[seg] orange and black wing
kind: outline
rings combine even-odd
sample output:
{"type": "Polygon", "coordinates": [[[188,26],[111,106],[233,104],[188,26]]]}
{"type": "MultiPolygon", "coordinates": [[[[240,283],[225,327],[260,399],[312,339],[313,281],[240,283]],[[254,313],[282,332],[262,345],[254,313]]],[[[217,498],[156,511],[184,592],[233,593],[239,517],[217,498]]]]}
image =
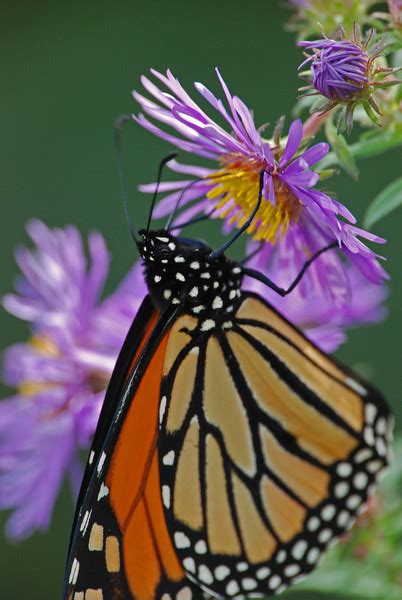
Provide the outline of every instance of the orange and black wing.
{"type": "Polygon", "coordinates": [[[186,584],[184,570],[178,558],[165,522],[159,477],[158,451],[160,388],[168,341],[181,324],[175,319],[176,307],[159,316],[147,298],[130,331],[117,364],[104,404],[83,484],[73,530],[67,566],[64,598],[71,600],[96,600],[122,599],[151,600],[162,597],[165,590],[186,600],[192,584],[186,584]]]}
{"type": "Polygon", "coordinates": [[[161,490],[170,536],[188,578],[208,594],[229,597],[277,594],[312,570],[319,562],[324,551],[351,526],[372,492],[378,475],[386,467],[392,426],[385,402],[376,390],[323,354],[296,329],[256,295],[246,294],[234,317],[219,325],[211,319],[200,328],[197,319],[188,316],[183,327],[168,339],[161,395],[162,426],[159,443],[161,490]]]}

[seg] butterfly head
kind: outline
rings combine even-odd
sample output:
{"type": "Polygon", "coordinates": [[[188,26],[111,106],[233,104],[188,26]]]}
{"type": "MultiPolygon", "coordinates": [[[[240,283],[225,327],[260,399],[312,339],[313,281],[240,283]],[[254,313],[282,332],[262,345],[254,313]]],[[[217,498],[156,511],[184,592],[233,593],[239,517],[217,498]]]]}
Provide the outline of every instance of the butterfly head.
{"type": "Polygon", "coordinates": [[[218,311],[225,319],[225,314],[233,312],[241,294],[240,289],[242,278],[242,270],[237,263],[232,262],[223,255],[216,258],[211,258],[212,250],[201,241],[176,237],[166,230],[148,231],[143,230],[139,232],[141,238],[139,249],[144,262],[146,279],[150,295],[156,305],[161,308],[171,304],[183,303],[184,309],[195,314],[205,315],[209,314],[217,316],[218,311]]]}

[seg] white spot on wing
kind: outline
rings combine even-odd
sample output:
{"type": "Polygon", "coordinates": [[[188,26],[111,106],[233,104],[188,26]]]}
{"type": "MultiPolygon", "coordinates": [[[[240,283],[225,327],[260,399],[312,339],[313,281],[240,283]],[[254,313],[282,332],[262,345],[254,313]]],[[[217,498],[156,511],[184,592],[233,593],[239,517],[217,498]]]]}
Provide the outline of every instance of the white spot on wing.
{"type": "Polygon", "coordinates": [[[98,501],[105,497],[109,494],[109,489],[102,481],[102,484],[101,484],[97,498],[98,501]]]}
{"type": "Polygon", "coordinates": [[[227,566],[223,565],[216,567],[214,572],[216,579],[220,581],[224,579],[230,574],[230,570],[227,566]]]}
{"type": "Polygon", "coordinates": [[[347,477],[351,474],[353,470],[352,466],[348,463],[339,463],[336,470],[337,470],[337,474],[341,477],[347,477]]]}
{"type": "Polygon", "coordinates": [[[174,536],[174,540],[175,544],[178,549],[182,549],[190,547],[190,541],[188,537],[182,532],[175,532],[174,536]]]}
{"type": "Polygon", "coordinates": [[[189,557],[183,560],[183,565],[186,570],[192,572],[190,573],[195,573],[196,568],[194,559],[191,557],[189,557]]]}
{"type": "Polygon", "coordinates": [[[220,296],[216,296],[213,301],[212,306],[213,309],[218,309],[223,307],[223,302],[221,297],[220,296]]]}
{"type": "Polygon", "coordinates": [[[348,483],[346,482],[338,482],[335,487],[334,491],[336,499],[337,498],[343,498],[349,493],[350,487],[348,483]]]}
{"type": "Polygon", "coordinates": [[[248,591],[251,590],[255,589],[257,586],[257,582],[252,578],[244,578],[242,581],[242,585],[243,589],[248,591]]]}
{"type": "Polygon", "coordinates": [[[292,554],[295,559],[300,560],[301,560],[305,553],[307,549],[308,545],[306,541],[304,540],[299,540],[294,546],[292,550],[292,554]]]}
{"type": "Polygon", "coordinates": [[[161,425],[162,423],[166,408],[167,401],[167,397],[165,396],[163,396],[160,401],[159,414],[159,424],[161,425]]]}
{"type": "Polygon", "coordinates": [[[178,592],[176,596],[176,600],[191,600],[193,596],[190,588],[186,586],[187,587],[183,588],[178,592]]]}
{"type": "Polygon", "coordinates": [[[375,405],[371,403],[368,403],[365,407],[365,418],[367,423],[371,424],[373,423],[377,413],[377,409],[375,405]]]}
{"type": "Polygon", "coordinates": [[[355,463],[361,463],[371,458],[372,458],[373,454],[372,450],[367,448],[366,448],[357,452],[357,453],[354,458],[355,463]]]}
{"type": "Polygon", "coordinates": [[[354,486],[358,489],[363,489],[367,486],[368,482],[368,477],[366,473],[364,472],[360,472],[355,475],[355,476],[353,480],[354,486]]]}
{"type": "Polygon", "coordinates": [[[197,554],[204,554],[207,552],[207,548],[206,544],[204,540],[200,540],[195,544],[194,548],[197,554]]]}
{"type": "Polygon", "coordinates": [[[75,585],[77,581],[79,570],[80,565],[76,558],[74,558],[71,569],[69,579],[69,584],[75,585]]]}
{"type": "Polygon", "coordinates": [[[299,565],[295,564],[291,564],[287,566],[286,565],[284,572],[287,577],[292,577],[296,575],[300,572],[300,568],[299,565]]]}
{"type": "Polygon", "coordinates": [[[213,577],[211,572],[207,566],[205,565],[200,565],[200,566],[198,570],[198,576],[200,580],[206,584],[212,584],[213,582],[213,577]]]}
{"type": "Polygon", "coordinates": [[[162,497],[164,506],[168,509],[170,508],[171,500],[170,488],[166,485],[163,485],[162,488],[162,497]]]}
{"type": "Polygon", "coordinates": [[[169,452],[165,454],[162,460],[163,464],[167,466],[172,466],[174,463],[175,454],[174,450],[170,450],[169,452]]]}
{"type": "Polygon", "coordinates": [[[328,529],[323,529],[318,536],[318,539],[320,543],[325,543],[329,541],[333,535],[331,530],[327,528],[328,529]]]}
{"type": "Polygon", "coordinates": [[[280,585],[282,582],[281,578],[277,575],[273,575],[270,579],[268,585],[269,588],[273,590],[277,589],[280,585]]]}
{"type": "Polygon", "coordinates": [[[86,512],[82,520],[80,528],[80,532],[82,532],[82,536],[86,536],[85,535],[89,522],[90,516],[92,511],[86,511],[86,512]]]}
{"type": "Polygon", "coordinates": [[[348,376],[345,380],[345,381],[349,387],[350,387],[360,395],[362,396],[366,396],[367,395],[367,391],[366,389],[362,387],[363,386],[353,379],[349,377],[348,376]]]}
{"type": "Polygon", "coordinates": [[[265,579],[270,575],[271,571],[271,569],[267,567],[263,567],[259,569],[258,570],[256,573],[256,577],[261,580],[265,579]]]}
{"type": "Polygon", "coordinates": [[[214,328],[215,326],[215,321],[211,319],[206,319],[201,325],[201,331],[207,331],[214,328]]]}
{"type": "Polygon", "coordinates": [[[97,467],[97,472],[98,476],[101,474],[104,464],[106,457],[105,451],[104,453],[103,451],[98,462],[97,467]]]}
{"type": "Polygon", "coordinates": [[[232,596],[239,592],[240,589],[237,582],[234,580],[233,580],[229,582],[226,587],[226,593],[231,596],[232,596]]]}

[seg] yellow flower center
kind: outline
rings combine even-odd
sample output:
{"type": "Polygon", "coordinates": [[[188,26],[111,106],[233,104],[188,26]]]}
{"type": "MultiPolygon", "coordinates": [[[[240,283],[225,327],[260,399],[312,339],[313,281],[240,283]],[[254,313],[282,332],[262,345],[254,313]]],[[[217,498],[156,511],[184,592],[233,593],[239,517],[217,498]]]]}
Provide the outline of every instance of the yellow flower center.
{"type": "MultiPolygon", "coordinates": [[[[214,184],[206,196],[212,200],[218,199],[215,209],[223,209],[220,215],[222,219],[226,218],[229,213],[233,213],[229,220],[239,228],[246,222],[255,207],[257,201],[259,188],[259,174],[266,166],[262,160],[231,154],[222,159],[222,168],[207,177],[214,184]]],[[[265,240],[274,244],[283,237],[292,222],[297,222],[302,206],[300,202],[289,189],[274,173],[273,182],[276,201],[275,205],[264,197],[260,207],[248,230],[255,240],[265,240]]]]}

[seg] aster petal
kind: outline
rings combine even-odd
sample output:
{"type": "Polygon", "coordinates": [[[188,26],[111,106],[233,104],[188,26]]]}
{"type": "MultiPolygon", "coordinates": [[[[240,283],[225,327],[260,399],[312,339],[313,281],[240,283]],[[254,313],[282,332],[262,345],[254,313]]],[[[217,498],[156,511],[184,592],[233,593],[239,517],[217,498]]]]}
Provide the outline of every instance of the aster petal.
{"type": "Polygon", "coordinates": [[[302,153],[299,158],[300,161],[304,161],[307,165],[311,166],[315,164],[321,160],[326,156],[329,151],[329,145],[326,143],[318,143],[309,148],[302,153]]]}
{"type": "Polygon", "coordinates": [[[210,103],[212,107],[216,109],[224,118],[228,123],[233,130],[235,127],[235,123],[234,121],[225,108],[222,100],[217,98],[206,86],[199,82],[195,82],[194,86],[199,93],[210,103]]]}
{"type": "Polygon", "coordinates": [[[213,173],[214,170],[203,167],[192,165],[184,164],[173,159],[168,162],[168,168],[173,171],[176,172],[192,175],[198,178],[204,178],[208,176],[213,173]]]}
{"type": "Polygon", "coordinates": [[[181,195],[182,197],[180,204],[181,208],[185,206],[190,202],[201,197],[205,196],[211,187],[211,186],[204,183],[197,185],[195,184],[184,192],[182,191],[176,192],[165,197],[156,205],[154,212],[154,218],[157,219],[171,214],[175,207],[181,195]]]}
{"type": "Polygon", "coordinates": [[[0,404],[0,508],[15,509],[6,526],[6,533],[15,540],[27,537],[36,529],[46,529],[49,523],[54,503],[62,482],[63,476],[74,449],[74,438],[72,434],[72,420],[62,414],[57,420],[46,420],[34,404],[29,405],[17,397],[0,404]],[[4,420],[4,412],[8,413],[4,420]]]}
{"type": "Polygon", "coordinates": [[[302,123],[300,119],[295,119],[292,123],[289,129],[288,135],[288,139],[281,159],[278,166],[282,167],[289,162],[297,151],[300,145],[302,139],[303,133],[303,127],[302,123]]]}
{"type": "Polygon", "coordinates": [[[292,170],[287,168],[286,172],[278,176],[278,178],[289,186],[295,187],[308,188],[313,187],[319,180],[319,175],[313,171],[308,170],[302,171],[294,169],[292,170]]]}
{"type": "Polygon", "coordinates": [[[216,153],[205,150],[197,144],[186,141],[179,138],[160,129],[152,123],[141,114],[137,115],[132,115],[133,119],[140,125],[158,137],[168,142],[185,151],[208,158],[216,158],[216,153]]]}
{"type": "Polygon", "coordinates": [[[138,186],[138,190],[142,192],[149,193],[154,193],[158,189],[161,193],[174,190],[180,190],[186,188],[190,184],[195,183],[194,180],[179,180],[181,181],[176,181],[162,182],[158,185],[157,183],[141,184],[138,186]]]}
{"type": "Polygon", "coordinates": [[[6,382],[10,385],[17,386],[25,382],[33,382],[51,384],[69,384],[77,379],[77,371],[68,359],[60,361],[58,356],[52,356],[43,352],[36,350],[32,344],[15,344],[7,349],[4,354],[4,371],[3,375],[6,382]]]}
{"type": "Polygon", "coordinates": [[[239,97],[235,96],[233,98],[233,104],[236,111],[240,118],[247,135],[252,148],[257,148],[259,152],[261,152],[262,146],[261,137],[259,133],[256,129],[253,118],[251,113],[243,101],[239,97]]]}
{"type": "Polygon", "coordinates": [[[88,271],[83,294],[84,301],[93,306],[99,300],[104,287],[109,270],[110,264],[110,255],[107,248],[106,243],[102,235],[97,232],[91,232],[89,236],[88,241],[90,260],[90,267],[88,271]]]}

